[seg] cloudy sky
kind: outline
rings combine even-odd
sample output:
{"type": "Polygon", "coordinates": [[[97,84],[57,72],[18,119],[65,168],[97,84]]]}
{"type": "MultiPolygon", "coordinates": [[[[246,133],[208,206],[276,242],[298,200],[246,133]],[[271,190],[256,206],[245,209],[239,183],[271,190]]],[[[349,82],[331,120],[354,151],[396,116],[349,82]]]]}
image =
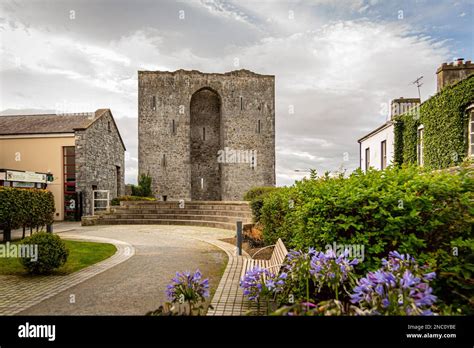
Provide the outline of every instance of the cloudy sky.
{"type": "Polygon", "coordinates": [[[137,70],[160,70],[195,69],[205,72],[224,72],[242,68],[276,76],[277,185],[286,185],[301,177],[294,169],[314,168],[320,171],[346,169],[350,171],[358,166],[359,149],[357,139],[386,121],[389,100],[398,97],[417,97],[417,89],[410,83],[419,76],[424,76],[421,92],[423,101],[435,92],[435,71],[440,64],[458,57],[474,59],[473,18],[474,0],[433,0],[387,1],[381,0],[244,1],[161,1],[144,0],[6,1],[0,3],[0,114],[92,111],[98,108],[111,108],[127,147],[126,183],[135,183],[137,171],[137,70]]]}

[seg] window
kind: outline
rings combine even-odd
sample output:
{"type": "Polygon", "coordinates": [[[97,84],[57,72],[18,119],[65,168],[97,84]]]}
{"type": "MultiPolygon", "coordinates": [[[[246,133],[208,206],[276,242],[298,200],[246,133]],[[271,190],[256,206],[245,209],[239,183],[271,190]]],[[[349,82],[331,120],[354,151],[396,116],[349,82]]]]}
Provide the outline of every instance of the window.
{"type": "Polygon", "coordinates": [[[118,197],[120,196],[121,188],[121,170],[120,166],[116,166],[116,197],[118,197]]]}
{"type": "Polygon", "coordinates": [[[365,151],[365,170],[367,171],[370,167],[370,148],[366,148],[365,151]]]}
{"type": "Polygon", "coordinates": [[[111,132],[111,125],[109,120],[108,123],[108,132],[111,132]]]}
{"type": "Polygon", "coordinates": [[[207,128],[203,127],[202,132],[202,140],[205,141],[206,139],[206,129],[207,128]]]}
{"type": "Polygon", "coordinates": [[[166,162],[166,155],[164,154],[162,155],[162,159],[161,163],[162,167],[166,167],[167,163],[166,162]]]}
{"type": "Polygon", "coordinates": [[[64,220],[75,220],[77,202],[76,201],[76,174],[75,151],[75,146],[68,146],[63,148],[63,165],[64,187],[63,191],[64,199],[64,220]]]}
{"type": "Polygon", "coordinates": [[[387,166],[387,151],[386,142],[385,140],[381,142],[381,169],[384,170],[387,166]]]}
{"type": "Polygon", "coordinates": [[[174,119],[173,118],[172,123],[171,129],[172,135],[176,135],[176,123],[174,119]]]}
{"type": "Polygon", "coordinates": [[[152,96],[152,110],[156,110],[156,96],[152,96]]]}
{"type": "Polygon", "coordinates": [[[417,150],[417,161],[418,165],[423,166],[424,164],[424,145],[423,141],[424,133],[424,129],[423,125],[422,125],[418,127],[417,150]]]}
{"type": "Polygon", "coordinates": [[[244,97],[240,96],[240,110],[243,110],[243,98],[244,97]]]}
{"type": "Polygon", "coordinates": [[[258,120],[257,125],[257,133],[259,133],[260,135],[261,131],[261,120],[258,120]]]}
{"type": "Polygon", "coordinates": [[[472,158],[474,155],[474,110],[473,108],[470,112],[469,127],[469,154],[472,158]]]}

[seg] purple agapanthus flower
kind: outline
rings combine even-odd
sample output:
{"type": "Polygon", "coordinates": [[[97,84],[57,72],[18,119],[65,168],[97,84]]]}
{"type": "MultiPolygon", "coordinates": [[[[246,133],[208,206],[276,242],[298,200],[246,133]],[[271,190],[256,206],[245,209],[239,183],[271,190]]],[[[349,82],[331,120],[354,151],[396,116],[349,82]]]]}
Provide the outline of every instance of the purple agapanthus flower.
{"type": "Polygon", "coordinates": [[[275,294],[281,291],[284,285],[285,280],[289,276],[284,272],[277,276],[266,269],[256,267],[246,272],[245,276],[241,279],[240,284],[243,290],[244,295],[253,301],[259,301],[263,297],[271,297],[275,294]]]}
{"type": "Polygon", "coordinates": [[[166,294],[170,302],[174,303],[176,302],[187,301],[196,302],[209,297],[209,279],[202,279],[201,271],[197,270],[193,273],[188,271],[182,272],[177,272],[175,276],[167,287],[166,294]]]}
{"type": "Polygon", "coordinates": [[[358,305],[362,308],[368,310],[370,314],[413,315],[432,315],[431,306],[436,302],[436,296],[432,295],[432,289],[429,285],[429,281],[435,278],[435,272],[423,274],[425,267],[419,267],[415,259],[407,254],[401,254],[395,251],[389,253],[389,260],[382,259],[382,268],[374,272],[369,272],[365,277],[360,279],[351,296],[351,302],[358,305]]]}

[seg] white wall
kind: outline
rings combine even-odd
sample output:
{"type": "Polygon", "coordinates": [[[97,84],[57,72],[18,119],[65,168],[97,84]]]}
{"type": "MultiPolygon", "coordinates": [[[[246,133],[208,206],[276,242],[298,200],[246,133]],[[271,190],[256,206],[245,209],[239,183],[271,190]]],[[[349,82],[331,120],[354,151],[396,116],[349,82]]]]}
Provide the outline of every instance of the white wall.
{"type": "Polygon", "coordinates": [[[365,149],[369,147],[370,149],[370,166],[376,169],[381,169],[381,142],[386,140],[387,152],[387,166],[393,163],[394,158],[394,128],[393,124],[364,140],[361,143],[360,166],[363,171],[365,171],[365,149]]]}

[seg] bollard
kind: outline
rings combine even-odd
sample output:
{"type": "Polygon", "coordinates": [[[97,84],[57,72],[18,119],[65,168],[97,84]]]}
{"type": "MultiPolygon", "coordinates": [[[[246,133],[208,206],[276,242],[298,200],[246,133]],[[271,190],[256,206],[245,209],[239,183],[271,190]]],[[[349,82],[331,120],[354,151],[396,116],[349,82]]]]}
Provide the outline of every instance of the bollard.
{"type": "Polygon", "coordinates": [[[237,242],[237,247],[238,255],[241,256],[242,254],[242,221],[238,221],[236,222],[237,228],[237,238],[236,244],[237,242]]]}
{"type": "Polygon", "coordinates": [[[46,232],[51,233],[53,233],[53,225],[51,224],[47,224],[46,227],[46,232]]]}

